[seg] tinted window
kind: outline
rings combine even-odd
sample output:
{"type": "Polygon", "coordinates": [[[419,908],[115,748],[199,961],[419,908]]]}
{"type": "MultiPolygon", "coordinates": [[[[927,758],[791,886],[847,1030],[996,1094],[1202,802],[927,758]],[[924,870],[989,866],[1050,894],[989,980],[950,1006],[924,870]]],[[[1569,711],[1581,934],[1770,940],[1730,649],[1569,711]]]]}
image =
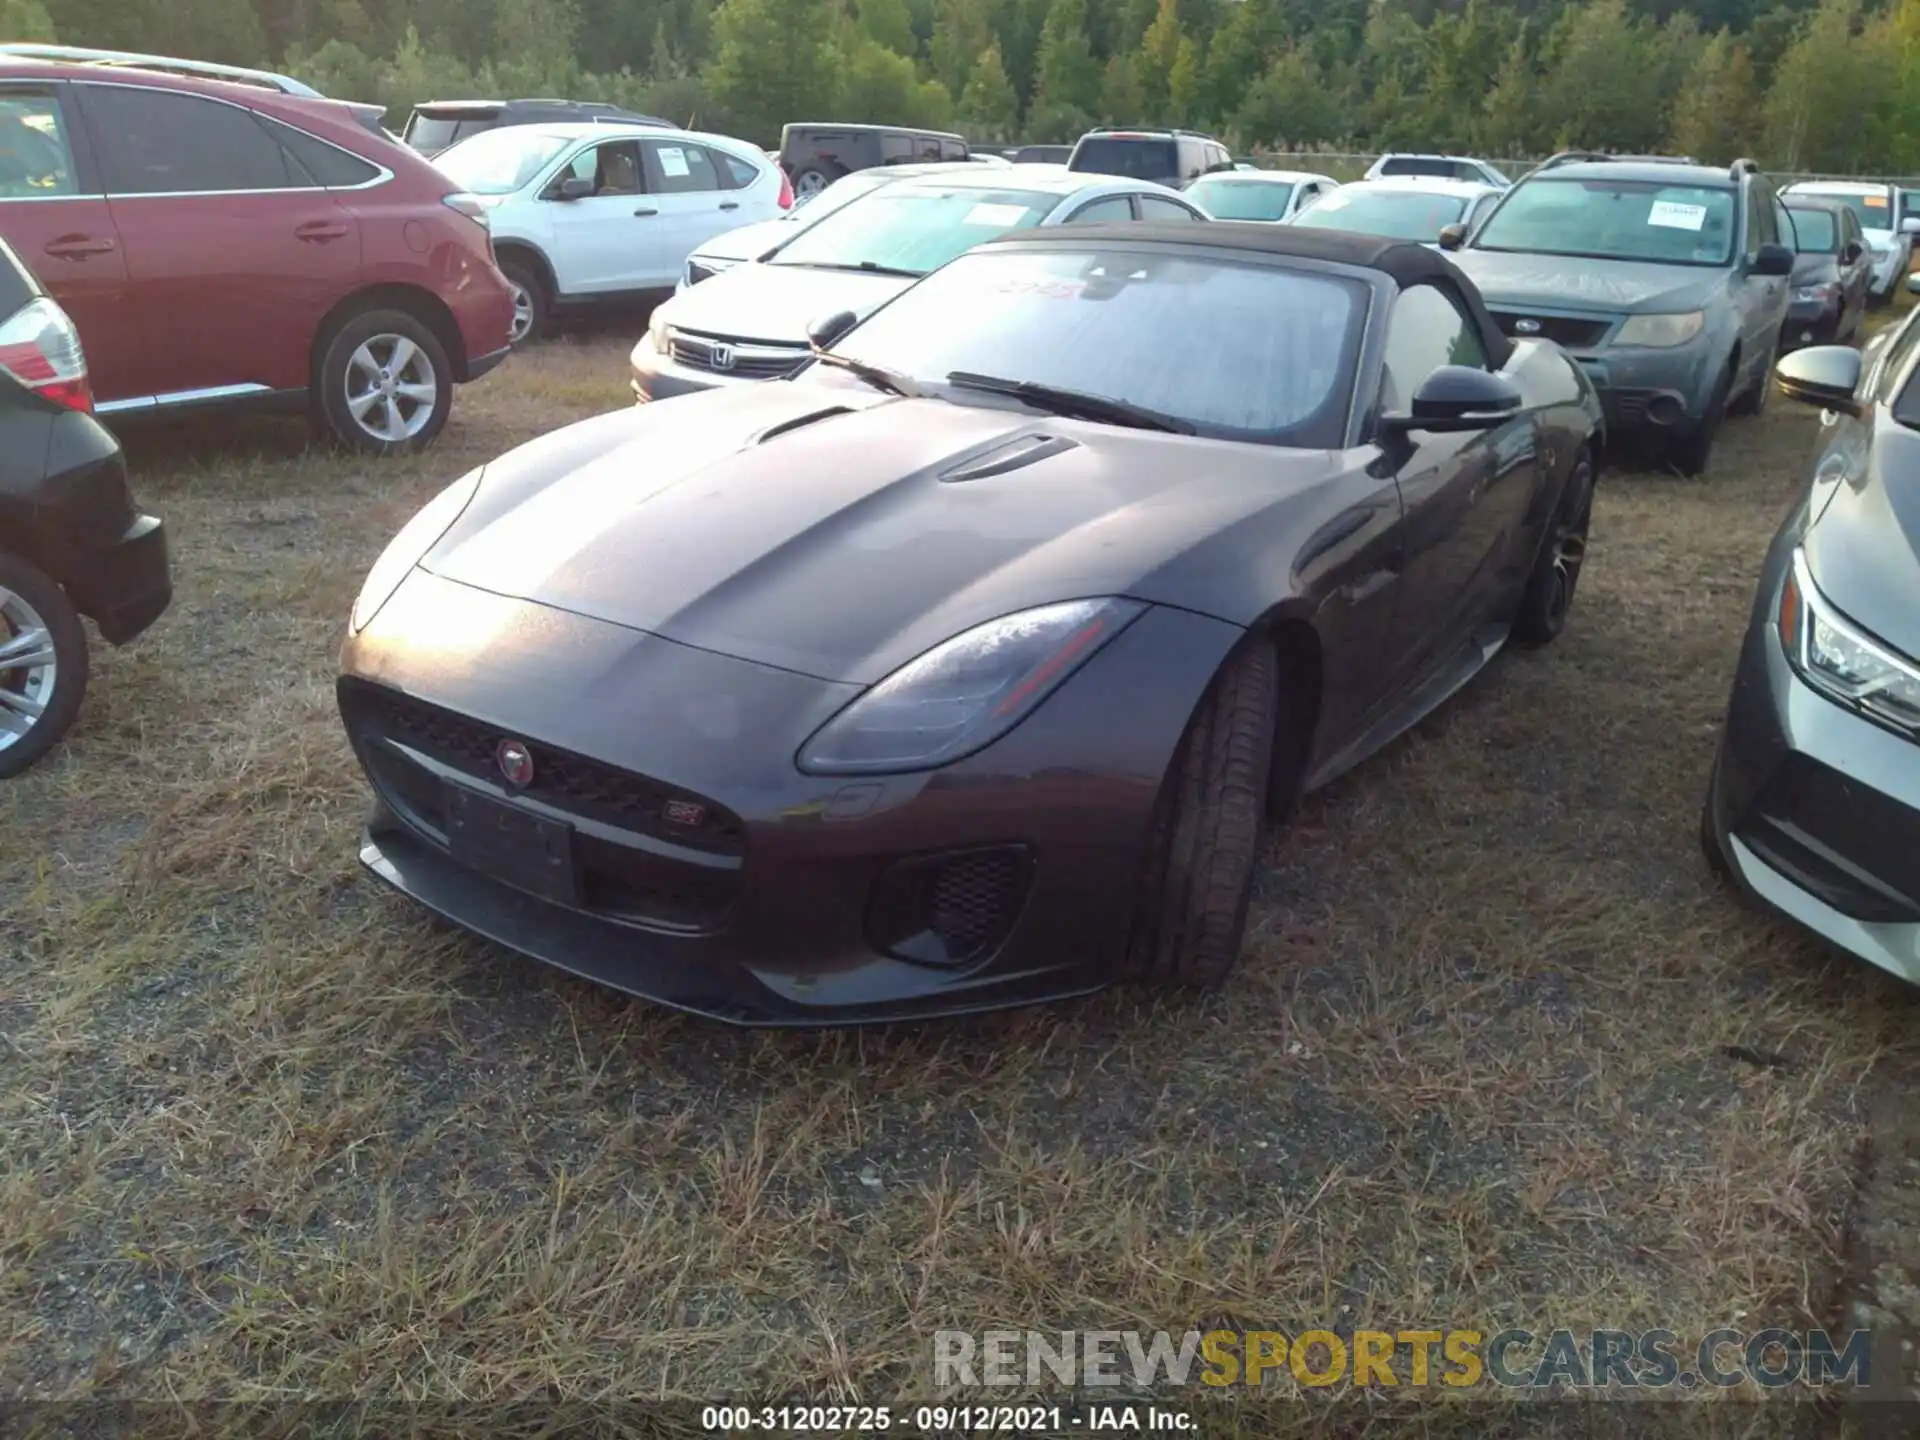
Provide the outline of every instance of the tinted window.
{"type": "Polygon", "coordinates": [[[675,142],[650,141],[645,144],[648,189],[657,194],[677,194],[719,190],[728,187],[720,180],[709,152],[703,147],[675,142]]]}
{"type": "Polygon", "coordinates": [[[1186,193],[1212,216],[1225,220],[1277,221],[1285,216],[1294,187],[1291,183],[1241,181],[1207,177],[1195,182],[1186,193]]]}
{"type": "Polygon", "coordinates": [[[1447,364],[1485,367],[1487,357],[1479,336],[1449,296],[1434,285],[1418,285],[1403,292],[1397,300],[1389,324],[1384,351],[1380,403],[1384,410],[1406,411],[1418,386],[1435,370],[1447,364]]]}
{"type": "Polygon", "coordinates": [[[75,194],[77,189],[76,173],[59,106],[50,94],[10,92],[0,95],[0,199],[75,194]]]}
{"type": "Polygon", "coordinates": [[[1178,416],[1216,437],[1320,447],[1343,443],[1352,366],[1368,302],[1365,287],[1344,277],[1165,253],[1052,247],[1024,252],[993,247],[964,256],[883,307],[835,348],[936,384],[957,369],[1091,392],[1178,416]]]}
{"type": "Polygon", "coordinates": [[[533,180],[571,143],[566,139],[543,131],[519,127],[495,128],[463,141],[434,158],[434,166],[464,190],[480,195],[497,195],[515,192],[533,180]]]}
{"type": "Polygon", "coordinates": [[[919,157],[925,161],[938,162],[941,158],[941,143],[936,137],[920,137],[917,143],[919,157]]]}
{"type": "Polygon", "coordinates": [[[1799,250],[1810,253],[1836,253],[1841,246],[1840,232],[1842,227],[1838,216],[1831,212],[1820,209],[1789,207],[1789,217],[1799,250]]]}
{"type": "Polygon", "coordinates": [[[720,176],[726,188],[745,188],[756,182],[760,172],[748,161],[726,152],[709,151],[718,163],[720,176]]]}
{"type": "Polygon", "coordinates": [[[883,134],[880,138],[881,164],[900,164],[911,163],[914,156],[914,146],[911,137],[899,135],[883,134]]]}
{"type": "Polygon", "coordinates": [[[1143,195],[1138,198],[1143,221],[1193,221],[1198,218],[1191,209],[1159,196],[1143,195]]]}
{"type": "Polygon", "coordinates": [[[964,142],[952,140],[941,140],[940,145],[941,155],[944,160],[952,162],[965,161],[971,158],[968,147],[964,142]]]}
{"type": "Polygon", "coordinates": [[[405,132],[405,138],[409,144],[423,151],[432,152],[444,149],[459,141],[493,128],[497,122],[493,116],[464,118],[435,116],[416,111],[410,120],[405,132]]]}
{"type": "Polygon", "coordinates": [[[98,149],[107,193],[125,195],[288,189],[296,183],[281,148],[249,111],[236,106],[179,93],[144,88],[86,85],[82,89],[94,133],[105,139],[98,149]]]}
{"type": "Polygon", "coordinates": [[[333,145],[264,116],[256,116],[258,120],[292,157],[302,178],[329,188],[351,188],[374,180],[381,173],[378,167],[333,145]]]}
{"type": "Polygon", "coordinates": [[[1128,221],[1134,218],[1131,203],[1126,196],[1111,196],[1090,202],[1072,214],[1067,223],[1096,223],[1104,221],[1128,221]]]}
{"type": "Polygon", "coordinates": [[[1408,189],[1400,190],[1344,187],[1323,198],[1297,217],[1293,223],[1312,228],[1326,228],[1431,243],[1437,241],[1441,229],[1462,219],[1467,203],[1459,196],[1408,189]]]}
{"type": "Polygon", "coordinates": [[[832,213],[787,244],[770,263],[835,268],[893,270],[917,275],[927,273],[978,244],[1006,232],[1035,226],[1059,204],[1056,194],[969,187],[946,189],[909,184],[885,186],[858,204],[832,213]]]}
{"type": "Polygon", "coordinates": [[[1446,159],[1403,156],[1387,159],[1381,163],[1376,173],[1381,176],[1403,177],[1408,176],[1422,176],[1440,178],[1461,178],[1461,167],[1446,159]]]}
{"type": "Polygon", "coordinates": [[[1731,259],[1739,196],[1729,187],[1670,185],[1655,181],[1608,179],[1560,180],[1535,178],[1512,189],[1475,241],[1479,248],[1588,257],[1644,260],[1672,264],[1724,265],[1731,259]]]}
{"type": "Polygon", "coordinates": [[[1176,144],[1170,140],[1134,140],[1106,137],[1091,137],[1082,140],[1074,152],[1070,167],[1077,171],[1107,174],[1139,179],[1160,180],[1179,176],[1180,170],[1176,144]]]}

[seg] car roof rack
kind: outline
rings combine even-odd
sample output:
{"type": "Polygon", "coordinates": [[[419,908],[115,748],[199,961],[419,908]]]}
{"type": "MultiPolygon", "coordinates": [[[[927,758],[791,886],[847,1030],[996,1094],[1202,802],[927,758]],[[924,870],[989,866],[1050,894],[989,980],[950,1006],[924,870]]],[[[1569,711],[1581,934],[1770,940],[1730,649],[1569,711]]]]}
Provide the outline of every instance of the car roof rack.
{"type": "Polygon", "coordinates": [[[1181,127],[1170,127],[1162,125],[1106,125],[1093,127],[1084,133],[1090,135],[1123,135],[1130,134],[1184,136],[1209,140],[1217,143],[1217,137],[1206,131],[1181,127]]]}
{"type": "Polygon", "coordinates": [[[291,77],[263,70],[140,53],[48,44],[14,42],[0,45],[0,58],[28,59],[52,63],[81,64],[142,70],[191,78],[201,78],[244,84],[306,98],[325,98],[319,90],[291,77]]]}

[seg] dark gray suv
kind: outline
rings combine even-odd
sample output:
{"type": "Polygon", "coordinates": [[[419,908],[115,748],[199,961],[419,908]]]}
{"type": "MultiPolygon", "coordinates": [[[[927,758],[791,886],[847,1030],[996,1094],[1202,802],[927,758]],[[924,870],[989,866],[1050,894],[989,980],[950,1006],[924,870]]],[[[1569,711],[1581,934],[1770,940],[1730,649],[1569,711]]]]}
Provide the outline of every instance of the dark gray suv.
{"type": "Polygon", "coordinates": [[[1763,408],[1790,298],[1793,228],[1770,183],[1750,159],[1722,168],[1648,158],[1627,160],[1569,151],[1537,167],[1512,188],[1469,239],[1458,225],[1442,232],[1441,245],[1476,283],[1499,326],[1510,335],[1549,337],[1576,356],[1593,380],[1606,408],[1610,437],[1649,439],[1685,475],[1704,471],[1722,418],[1763,408]]]}

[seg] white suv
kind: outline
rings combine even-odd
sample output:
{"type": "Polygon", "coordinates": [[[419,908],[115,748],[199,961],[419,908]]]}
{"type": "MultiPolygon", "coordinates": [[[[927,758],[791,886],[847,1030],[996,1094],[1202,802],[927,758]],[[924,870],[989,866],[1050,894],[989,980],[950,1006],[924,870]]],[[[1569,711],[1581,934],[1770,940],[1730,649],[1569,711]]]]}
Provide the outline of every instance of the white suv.
{"type": "Polygon", "coordinates": [[[689,253],[714,236],[742,225],[776,218],[793,204],[792,188],[778,165],[751,144],[705,133],[589,123],[501,127],[475,135],[434,156],[432,163],[488,209],[495,254],[515,294],[514,340],[517,344],[537,335],[555,310],[615,297],[674,289],[689,253]]]}
{"type": "Polygon", "coordinates": [[[1842,204],[1854,211],[1870,249],[1871,272],[1868,294],[1869,303],[1875,306],[1887,305],[1903,282],[1911,264],[1915,234],[1920,231],[1920,216],[1903,215],[1901,191],[1894,185],[1860,181],[1802,181],[1787,186],[1779,193],[1784,197],[1816,198],[1842,204]]]}

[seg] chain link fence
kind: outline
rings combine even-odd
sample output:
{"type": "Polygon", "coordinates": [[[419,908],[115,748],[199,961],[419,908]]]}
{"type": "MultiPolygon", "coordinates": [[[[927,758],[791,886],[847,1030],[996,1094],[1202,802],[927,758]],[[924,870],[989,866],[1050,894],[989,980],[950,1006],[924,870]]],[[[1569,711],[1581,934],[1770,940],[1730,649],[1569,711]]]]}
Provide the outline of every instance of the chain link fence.
{"type": "MultiPolygon", "coordinates": [[[[1380,152],[1367,153],[1308,150],[1257,150],[1237,157],[1262,168],[1300,170],[1328,175],[1343,182],[1359,180],[1378,157],[1380,152]]],[[[1777,188],[1801,181],[1846,181],[1897,185],[1903,188],[1920,189],[1920,175],[1853,175],[1792,171],[1766,171],[1777,188]]],[[[1516,179],[1543,161],[1547,156],[1505,157],[1485,155],[1476,157],[1487,160],[1511,178],[1516,179]]]]}

